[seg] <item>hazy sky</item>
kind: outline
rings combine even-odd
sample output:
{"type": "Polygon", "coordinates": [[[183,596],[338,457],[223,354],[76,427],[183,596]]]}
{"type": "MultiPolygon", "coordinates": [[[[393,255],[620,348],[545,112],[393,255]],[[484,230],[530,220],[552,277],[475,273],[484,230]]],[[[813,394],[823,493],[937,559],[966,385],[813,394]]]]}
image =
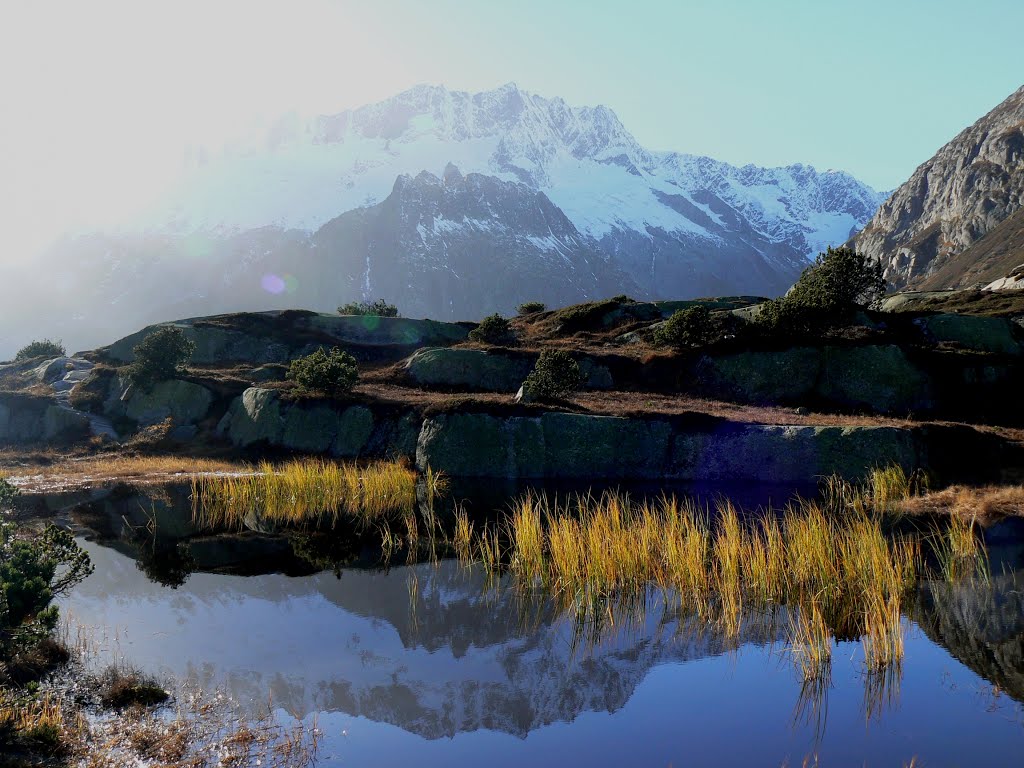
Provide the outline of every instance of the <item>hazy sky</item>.
{"type": "Polygon", "coordinates": [[[643,145],[704,154],[735,163],[785,164],[797,161],[847,170],[880,189],[896,186],[936,149],[1024,83],[1024,0],[805,0],[665,1],[538,0],[457,2],[450,0],[169,1],[5,2],[0,5],[0,224],[9,238],[0,262],[64,227],[93,222],[146,203],[175,175],[187,143],[218,144],[286,111],[332,112],[387,97],[416,83],[427,82],[475,92],[515,80],[524,89],[579,105],[604,103],[615,111],[643,145]]]}

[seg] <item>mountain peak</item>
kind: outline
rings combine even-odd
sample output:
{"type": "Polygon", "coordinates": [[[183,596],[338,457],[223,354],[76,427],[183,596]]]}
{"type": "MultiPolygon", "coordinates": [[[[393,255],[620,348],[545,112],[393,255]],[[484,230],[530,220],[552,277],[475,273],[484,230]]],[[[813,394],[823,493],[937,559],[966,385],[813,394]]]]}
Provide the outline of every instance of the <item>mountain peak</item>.
{"type": "Polygon", "coordinates": [[[942,283],[941,287],[959,287],[961,280],[969,280],[973,266],[957,258],[1024,206],[1024,87],[1021,87],[971,126],[963,130],[916,170],[908,181],[895,190],[855,239],[857,249],[882,263],[888,280],[898,287],[939,286],[931,280],[933,276],[942,283]]]}

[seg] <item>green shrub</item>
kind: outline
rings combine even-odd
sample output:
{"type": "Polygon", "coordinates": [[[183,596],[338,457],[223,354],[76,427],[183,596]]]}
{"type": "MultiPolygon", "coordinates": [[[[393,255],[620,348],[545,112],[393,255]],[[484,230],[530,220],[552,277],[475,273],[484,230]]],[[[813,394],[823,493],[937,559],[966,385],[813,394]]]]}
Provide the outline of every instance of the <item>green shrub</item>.
{"type": "Polygon", "coordinates": [[[530,302],[526,302],[518,306],[517,310],[520,315],[524,315],[542,312],[546,310],[546,306],[544,303],[537,301],[532,301],[530,302]]]}
{"type": "Polygon", "coordinates": [[[805,269],[795,285],[785,296],[763,303],[757,317],[758,324],[769,330],[810,331],[816,328],[825,328],[848,321],[858,307],[871,304],[883,296],[886,291],[881,262],[873,262],[866,256],[844,246],[839,248],[828,248],[826,253],[819,254],[814,264],[805,269]]]}
{"type": "Polygon", "coordinates": [[[4,511],[10,509],[14,504],[20,494],[19,489],[6,479],[0,476],[0,511],[4,511]]]}
{"type": "Polygon", "coordinates": [[[509,321],[498,314],[494,314],[483,319],[476,328],[469,333],[469,339],[479,342],[496,345],[508,345],[515,342],[515,337],[509,321]]]}
{"type": "Polygon", "coordinates": [[[302,390],[319,391],[333,397],[349,393],[358,379],[357,362],[351,354],[338,348],[333,348],[328,352],[321,348],[309,355],[292,361],[287,374],[287,379],[295,381],[302,390]]]}
{"type": "Polygon", "coordinates": [[[19,361],[37,358],[47,358],[62,357],[66,356],[66,350],[61,341],[46,340],[34,340],[16,353],[15,360],[19,361]]]}
{"type": "Polygon", "coordinates": [[[578,364],[569,353],[559,350],[547,350],[542,352],[534,367],[524,383],[524,391],[535,399],[548,399],[563,398],[580,388],[582,381],[582,375],[578,364]]]}
{"type": "Polygon", "coordinates": [[[128,368],[128,376],[139,387],[149,387],[158,382],[172,379],[179,375],[190,358],[195,348],[194,343],[187,338],[183,330],[172,326],[164,326],[146,336],[139,344],[134,347],[135,360],[128,368]]]}
{"type": "Polygon", "coordinates": [[[100,700],[105,706],[115,709],[122,709],[135,706],[144,707],[156,706],[165,702],[170,698],[168,692],[153,679],[133,669],[123,669],[111,665],[103,674],[100,681],[101,685],[100,700]]]}
{"type": "Polygon", "coordinates": [[[65,593],[89,575],[93,569],[88,554],[77,545],[70,533],[51,525],[42,532],[30,537],[17,537],[11,524],[0,526],[0,658],[10,658],[19,653],[29,651],[50,635],[57,623],[58,609],[50,603],[57,597],[65,593]]]}
{"type": "Polygon", "coordinates": [[[710,310],[701,305],[697,305],[674,312],[668,320],[654,332],[654,340],[657,345],[681,348],[707,345],[713,338],[713,327],[710,310]]]}
{"type": "Polygon", "coordinates": [[[371,302],[351,302],[338,307],[338,313],[342,315],[356,315],[389,317],[399,317],[399,313],[396,305],[390,304],[381,299],[371,302]]]}

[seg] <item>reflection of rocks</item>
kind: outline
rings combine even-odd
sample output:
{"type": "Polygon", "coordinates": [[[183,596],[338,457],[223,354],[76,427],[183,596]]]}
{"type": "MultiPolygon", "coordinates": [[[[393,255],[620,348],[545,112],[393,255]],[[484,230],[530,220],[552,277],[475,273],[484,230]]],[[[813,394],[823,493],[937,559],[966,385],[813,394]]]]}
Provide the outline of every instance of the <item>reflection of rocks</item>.
{"type": "Polygon", "coordinates": [[[948,649],[951,654],[982,677],[997,686],[1019,702],[1024,702],[1024,593],[1019,582],[1022,573],[1011,571],[992,576],[990,585],[980,581],[951,584],[944,582],[930,582],[922,585],[910,607],[911,614],[931,639],[948,649]]]}
{"type": "Polygon", "coordinates": [[[618,621],[615,632],[592,648],[575,642],[573,622],[553,616],[549,605],[529,610],[512,589],[487,590],[484,575],[451,562],[380,571],[345,569],[298,579],[273,574],[247,578],[196,573],[175,591],[150,583],[127,557],[89,543],[97,571],[69,599],[71,611],[101,626],[122,628],[131,645],[131,661],[141,666],[192,678],[208,687],[227,686],[239,699],[265,703],[271,694],[276,705],[300,715],[315,711],[340,711],[392,724],[432,739],[487,728],[524,736],[544,724],[572,720],[585,711],[614,711],[624,706],[651,668],[665,662],[705,658],[744,644],[769,642],[781,637],[786,620],[748,619],[738,640],[726,640],[696,620],[677,621],[652,594],[648,613],[639,625],[618,621]],[[415,611],[410,611],[410,578],[416,574],[415,611]]]}

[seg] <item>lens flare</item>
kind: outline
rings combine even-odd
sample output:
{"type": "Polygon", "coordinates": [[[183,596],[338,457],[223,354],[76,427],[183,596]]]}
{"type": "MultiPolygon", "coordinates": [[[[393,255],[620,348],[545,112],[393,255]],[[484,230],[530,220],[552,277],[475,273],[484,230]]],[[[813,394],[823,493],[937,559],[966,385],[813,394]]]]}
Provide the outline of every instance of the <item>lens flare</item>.
{"type": "Polygon", "coordinates": [[[265,274],[261,280],[261,287],[267,292],[274,295],[278,295],[284,292],[287,287],[286,280],[274,274],[265,274]]]}

